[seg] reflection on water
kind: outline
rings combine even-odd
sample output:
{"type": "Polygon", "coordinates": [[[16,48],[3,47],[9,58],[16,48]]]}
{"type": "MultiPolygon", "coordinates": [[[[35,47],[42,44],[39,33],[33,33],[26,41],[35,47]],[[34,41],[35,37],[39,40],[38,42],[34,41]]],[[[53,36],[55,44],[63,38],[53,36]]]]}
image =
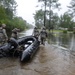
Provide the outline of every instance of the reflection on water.
{"type": "MultiPolygon", "coordinates": [[[[74,47],[75,43],[75,34],[71,33],[66,33],[66,34],[61,32],[58,32],[54,33],[50,34],[52,33],[50,33],[49,41],[51,45],[52,44],[62,48],[63,49],[67,49],[73,51],[75,51],[75,45],[74,47]]],[[[29,30],[21,32],[20,34],[19,32],[19,37],[24,37],[25,36],[32,35],[33,29],[29,29],[29,30]]]]}
{"type": "Polygon", "coordinates": [[[23,37],[27,36],[32,35],[33,29],[29,29],[29,30],[21,32],[20,34],[19,32],[19,37],[23,37]]]}
{"type": "Polygon", "coordinates": [[[63,47],[68,48],[70,50],[74,50],[75,52],[75,45],[74,47],[75,43],[75,35],[71,33],[63,34],[65,33],[52,33],[54,34],[50,34],[50,44],[52,44],[63,47]]]}

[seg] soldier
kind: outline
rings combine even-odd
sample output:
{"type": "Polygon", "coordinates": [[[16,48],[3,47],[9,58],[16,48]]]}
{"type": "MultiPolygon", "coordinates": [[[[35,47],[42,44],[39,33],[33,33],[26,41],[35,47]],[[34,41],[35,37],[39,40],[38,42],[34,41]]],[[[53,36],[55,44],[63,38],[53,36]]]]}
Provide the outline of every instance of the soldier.
{"type": "Polygon", "coordinates": [[[6,25],[5,24],[1,24],[3,25],[0,27],[0,43],[1,45],[5,43],[6,41],[7,43],[8,37],[6,31],[5,27],[6,29],[6,25]]]}
{"type": "Polygon", "coordinates": [[[11,37],[17,39],[18,39],[18,32],[21,30],[17,28],[15,28],[12,30],[12,34],[11,37]]]}
{"type": "Polygon", "coordinates": [[[33,31],[33,34],[32,34],[38,41],[39,36],[39,32],[36,26],[33,31]]]}
{"type": "Polygon", "coordinates": [[[40,38],[41,44],[45,45],[45,41],[47,36],[46,28],[44,27],[43,27],[40,32],[40,38]]]}

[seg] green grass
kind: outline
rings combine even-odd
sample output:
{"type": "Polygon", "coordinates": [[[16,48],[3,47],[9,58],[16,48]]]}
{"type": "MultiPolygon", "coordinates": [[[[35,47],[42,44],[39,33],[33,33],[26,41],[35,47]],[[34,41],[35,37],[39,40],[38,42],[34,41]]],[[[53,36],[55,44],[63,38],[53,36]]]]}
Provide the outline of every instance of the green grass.
{"type": "Polygon", "coordinates": [[[63,32],[63,30],[53,30],[53,32],[63,32]]]}
{"type": "MultiPolygon", "coordinates": [[[[53,30],[53,32],[64,32],[64,30],[53,30]]],[[[72,33],[73,31],[66,31],[72,33]]],[[[52,32],[52,30],[50,32],[52,32]]],[[[49,30],[48,30],[49,31],[49,30]]]]}
{"type": "MultiPolygon", "coordinates": [[[[53,30],[53,33],[54,32],[63,32],[63,30],[53,30]]],[[[52,32],[52,30],[50,30],[50,32],[52,32]]],[[[47,30],[48,31],[49,33],[49,30],[47,30]]]]}

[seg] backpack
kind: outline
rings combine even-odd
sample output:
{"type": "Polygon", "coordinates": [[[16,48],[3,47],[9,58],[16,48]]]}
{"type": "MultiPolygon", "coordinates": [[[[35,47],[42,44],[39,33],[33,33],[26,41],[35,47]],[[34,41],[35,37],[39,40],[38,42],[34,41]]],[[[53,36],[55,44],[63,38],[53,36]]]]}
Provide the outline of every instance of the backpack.
{"type": "Polygon", "coordinates": [[[0,26],[0,44],[3,40],[4,38],[3,31],[3,30],[0,26]]]}
{"type": "Polygon", "coordinates": [[[38,36],[39,35],[39,31],[37,30],[38,29],[34,30],[34,36],[38,36]]]}
{"type": "Polygon", "coordinates": [[[40,35],[41,37],[46,38],[47,37],[47,33],[46,30],[42,30],[40,33],[40,35]]]}
{"type": "Polygon", "coordinates": [[[1,26],[0,29],[0,33],[3,33],[3,30],[1,26]]]}

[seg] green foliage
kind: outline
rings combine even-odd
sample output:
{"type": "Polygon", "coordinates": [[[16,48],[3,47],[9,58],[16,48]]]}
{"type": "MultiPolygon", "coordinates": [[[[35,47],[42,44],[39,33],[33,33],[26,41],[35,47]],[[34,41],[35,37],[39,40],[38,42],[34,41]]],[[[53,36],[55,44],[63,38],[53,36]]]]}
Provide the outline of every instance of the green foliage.
{"type": "Polygon", "coordinates": [[[16,17],[13,19],[14,25],[14,27],[16,27],[20,29],[20,30],[24,30],[26,25],[26,21],[24,20],[20,17],[16,17]]]}
{"type": "Polygon", "coordinates": [[[63,13],[65,14],[61,15],[60,19],[59,23],[60,22],[59,26],[63,28],[68,28],[70,30],[74,29],[73,28],[74,23],[73,19],[74,18],[67,13],[63,13]]]}
{"type": "Polygon", "coordinates": [[[71,15],[71,16],[75,16],[75,0],[71,0],[70,5],[68,7],[69,9],[68,10],[71,15]]]}
{"type": "MultiPolygon", "coordinates": [[[[56,13],[51,12],[51,25],[49,25],[49,21],[50,21],[48,17],[49,13],[49,11],[46,11],[47,14],[46,19],[46,28],[48,28],[49,30],[49,26],[51,29],[52,27],[57,28],[58,27],[58,23],[59,19],[58,14],[56,13]]],[[[35,21],[35,25],[39,28],[44,25],[44,12],[41,8],[41,10],[39,10],[35,13],[34,17],[35,21]]]]}
{"type": "Polygon", "coordinates": [[[75,31],[73,31],[73,34],[75,34],[75,31]]]}
{"type": "Polygon", "coordinates": [[[29,27],[29,26],[25,20],[22,19],[24,18],[18,17],[16,15],[16,10],[17,4],[15,0],[0,0],[0,26],[3,22],[4,23],[8,26],[6,26],[7,28],[6,27],[8,34],[10,31],[10,34],[13,28],[18,28],[22,31],[29,27]]]}
{"type": "Polygon", "coordinates": [[[57,13],[53,13],[53,14],[51,18],[51,26],[56,29],[58,28],[59,22],[59,17],[57,13]]]}
{"type": "Polygon", "coordinates": [[[38,2],[42,2],[43,4],[41,6],[43,5],[44,7],[44,11],[43,8],[39,10],[36,12],[34,17],[36,26],[41,27],[42,25],[46,25],[44,26],[49,29],[49,28],[53,28],[56,27],[54,28],[58,27],[56,26],[58,22],[58,18],[59,19],[57,14],[55,15],[53,11],[55,9],[59,9],[60,3],[58,3],[58,0],[38,0],[38,2]],[[45,9],[48,8],[50,9],[45,9]]]}
{"type": "Polygon", "coordinates": [[[44,24],[44,12],[41,8],[40,10],[38,10],[34,16],[35,21],[35,25],[39,28],[44,24]]]}
{"type": "MultiPolygon", "coordinates": [[[[42,10],[39,10],[36,12],[34,17],[36,26],[41,27],[43,24],[44,26],[44,20],[46,20],[46,26],[45,24],[46,28],[50,29],[53,28],[58,29],[60,26],[62,29],[66,28],[70,31],[74,30],[73,29],[74,26],[75,28],[75,23],[73,19],[75,15],[75,0],[71,0],[70,6],[68,6],[69,8],[69,12],[65,12],[64,14],[59,17],[58,14],[54,13],[54,9],[60,9],[60,3],[57,2],[60,0],[38,0],[39,3],[40,1],[42,5],[41,6],[43,5],[44,6],[40,9],[42,10]],[[48,8],[50,9],[45,9],[48,8]],[[42,15],[41,16],[41,14],[42,14],[42,15]]],[[[68,31],[64,30],[63,32],[65,33],[68,31]]]]}
{"type": "Polygon", "coordinates": [[[67,30],[63,30],[63,33],[67,33],[67,30]]]}
{"type": "Polygon", "coordinates": [[[15,14],[16,9],[17,5],[16,1],[14,0],[0,0],[0,9],[2,7],[4,12],[7,16],[7,18],[12,19],[15,14]]]}

